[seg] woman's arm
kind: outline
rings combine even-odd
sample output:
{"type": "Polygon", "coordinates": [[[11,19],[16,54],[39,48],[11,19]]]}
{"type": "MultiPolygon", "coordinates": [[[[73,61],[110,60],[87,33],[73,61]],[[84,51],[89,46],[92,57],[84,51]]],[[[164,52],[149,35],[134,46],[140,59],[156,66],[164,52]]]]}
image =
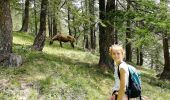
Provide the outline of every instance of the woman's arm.
{"type": "Polygon", "coordinates": [[[123,98],[125,94],[125,87],[126,89],[125,82],[125,76],[126,78],[125,74],[125,70],[122,68],[120,68],[120,88],[118,94],[118,99],[116,100],[123,100],[123,98]]]}

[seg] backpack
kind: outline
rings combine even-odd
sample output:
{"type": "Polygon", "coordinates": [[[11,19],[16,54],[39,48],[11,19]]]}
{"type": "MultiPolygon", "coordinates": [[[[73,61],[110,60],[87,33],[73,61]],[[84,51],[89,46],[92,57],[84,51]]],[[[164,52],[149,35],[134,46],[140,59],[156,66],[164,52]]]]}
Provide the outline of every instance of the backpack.
{"type": "MultiPolygon", "coordinates": [[[[130,98],[133,98],[140,97],[140,100],[141,100],[141,79],[136,69],[132,66],[128,64],[127,65],[129,72],[129,84],[126,89],[126,93],[125,91],[126,95],[127,93],[128,99],[130,98]]],[[[118,72],[119,80],[120,78],[119,65],[118,67],[118,72]]]]}

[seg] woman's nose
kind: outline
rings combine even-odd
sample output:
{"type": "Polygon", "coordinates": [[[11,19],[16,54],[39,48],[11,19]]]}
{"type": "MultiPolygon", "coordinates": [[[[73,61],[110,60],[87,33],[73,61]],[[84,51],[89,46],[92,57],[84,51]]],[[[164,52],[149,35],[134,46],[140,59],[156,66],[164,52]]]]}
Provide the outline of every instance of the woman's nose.
{"type": "Polygon", "coordinates": [[[118,56],[116,53],[115,57],[117,58],[118,56]]]}

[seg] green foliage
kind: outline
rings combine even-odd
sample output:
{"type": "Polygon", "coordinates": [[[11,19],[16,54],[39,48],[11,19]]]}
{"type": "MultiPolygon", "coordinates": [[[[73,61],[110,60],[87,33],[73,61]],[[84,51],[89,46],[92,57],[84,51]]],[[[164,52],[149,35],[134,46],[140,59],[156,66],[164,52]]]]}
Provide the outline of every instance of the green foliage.
{"type": "MultiPolygon", "coordinates": [[[[132,45],[133,52],[137,52],[135,51],[138,47],[139,51],[142,51],[144,56],[144,60],[147,59],[146,63],[149,65],[153,65],[157,70],[160,69],[162,70],[163,64],[163,58],[161,54],[160,54],[162,46],[161,39],[162,41],[162,37],[165,32],[169,34],[170,32],[170,24],[169,26],[170,20],[169,14],[168,12],[169,6],[167,6],[167,2],[163,1],[160,2],[162,3],[156,4],[154,0],[139,0],[135,1],[131,1],[129,10],[125,9],[126,8],[122,9],[119,5],[118,7],[115,11],[113,10],[107,13],[106,15],[106,19],[104,23],[108,23],[106,25],[113,26],[118,32],[119,43],[126,45],[126,34],[127,30],[126,28],[128,27],[130,28],[131,38],[127,39],[132,45]],[[127,20],[131,21],[129,26],[127,26],[127,20]]],[[[123,1],[122,2],[118,2],[121,3],[123,6],[123,1]]],[[[134,56],[136,56],[136,53],[134,53],[134,56]]],[[[124,6],[128,6],[126,5],[124,5],[124,6]]]]}
{"type": "Polygon", "coordinates": [[[117,28],[118,29],[120,29],[120,26],[121,28],[126,20],[125,17],[125,13],[127,12],[120,10],[112,11],[114,10],[111,11],[106,13],[107,18],[106,21],[108,24],[113,26],[117,28]],[[114,25],[114,21],[116,24],[117,25],[114,25]]]}
{"type": "Polygon", "coordinates": [[[158,40],[156,36],[155,37],[154,33],[149,31],[150,30],[139,28],[140,27],[135,27],[134,32],[135,30],[135,36],[134,34],[135,38],[133,40],[133,47],[138,48],[140,48],[142,46],[147,49],[148,47],[148,49],[154,45],[159,43],[157,42],[158,40]]]}

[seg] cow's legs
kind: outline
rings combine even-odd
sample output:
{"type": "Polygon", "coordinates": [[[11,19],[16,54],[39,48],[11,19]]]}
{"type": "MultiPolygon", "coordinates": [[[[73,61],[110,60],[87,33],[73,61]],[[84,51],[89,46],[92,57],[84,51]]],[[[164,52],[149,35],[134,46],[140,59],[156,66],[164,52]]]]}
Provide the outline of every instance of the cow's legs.
{"type": "Polygon", "coordinates": [[[71,45],[74,49],[74,43],[72,42],[70,42],[71,45]]]}
{"type": "Polygon", "coordinates": [[[63,47],[62,44],[61,40],[60,43],[60,47],[63,47]]]}

